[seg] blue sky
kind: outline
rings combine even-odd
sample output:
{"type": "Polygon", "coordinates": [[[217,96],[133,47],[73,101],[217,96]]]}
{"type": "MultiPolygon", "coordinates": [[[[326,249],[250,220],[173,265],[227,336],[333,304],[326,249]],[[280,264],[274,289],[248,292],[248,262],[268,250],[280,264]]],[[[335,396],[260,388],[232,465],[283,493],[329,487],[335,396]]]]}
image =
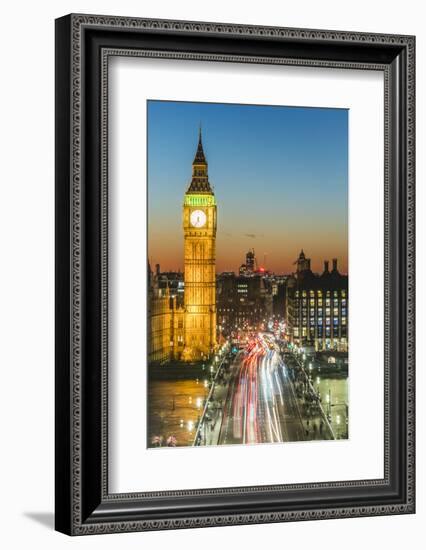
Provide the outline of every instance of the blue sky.
{"type": "Polygon", "coordinates": [[[237,270],[247,249],[254,247],[261,264],[266,256],[266,267],[278,272],[292,271],[292,264],[301,247],[311,257],[314,269],[320,269],[323,259],[338,257],[342,271],[347,271],[348,130],[348,110],[341,109],[150,101],[148,105],[148,188],[149,222],[148,253],[152,262],[161,264],[162,269],[182,269],[183,239],[181,217],[183,196],[191,177],[191,166],[198,140],[198,127],[202,124],[203,144],[209,166],[209,178],[214,189],[218,205],[217,270],[237,270]]]}

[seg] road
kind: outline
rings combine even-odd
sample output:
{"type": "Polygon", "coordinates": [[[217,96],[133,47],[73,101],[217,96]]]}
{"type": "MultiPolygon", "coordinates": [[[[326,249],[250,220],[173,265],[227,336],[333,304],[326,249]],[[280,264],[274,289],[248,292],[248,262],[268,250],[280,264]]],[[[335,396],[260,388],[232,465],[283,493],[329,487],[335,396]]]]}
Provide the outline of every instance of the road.
{"type": "Polygon", "coordinates": [[[300,441],[313,438],[307,437],[298,400],[296,396],[293,384],[277,349],[266,336],[260,335],[247,350],[239,352],[232,368],[232,377],[224,407],[222,424],[218,444],[243,444],[266,443],[294,441],[300,441]]]}

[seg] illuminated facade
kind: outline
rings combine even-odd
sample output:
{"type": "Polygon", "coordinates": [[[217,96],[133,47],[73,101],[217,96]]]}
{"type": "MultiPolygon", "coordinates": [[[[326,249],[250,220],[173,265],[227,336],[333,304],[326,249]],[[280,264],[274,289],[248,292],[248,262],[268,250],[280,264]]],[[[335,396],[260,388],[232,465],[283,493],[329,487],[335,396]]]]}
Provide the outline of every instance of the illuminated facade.
{"type": "Polygon", "coordinates": [[[192,167],[192,180],[184,196],[183,213],[184,247],[184,349],[182,358],[186,361],[201,360],[210,356],[214,351],[216,344],[216,272],[215,265],[217,210],[215,197],[208,178],[208,165],[204,153],[200,131],[198,146],[192,167]]]}
{"type": "Polygon", "coordinates": [[[250,276],[244,275],[238,275],[231,272],[218,275],[217,282],[217,313],[219,330],[226,336],[237,330],[257,330],[272,314],[273,301],[272,288],[267,279],[259,273],[250,276]]]}
{"type": "Polygon", "coordinates": [[[164,280],[164,275],[160,274],[159,269],[159,265],[155,274],[152,273],[148,264],[148,337],[147,341],[148,355],[148,361],[160,363],[179,358],[183,350],[183,324],[184,312],[180,302],[178,294],[174,291],[170,281],[164,280]]]}
{"type": "MultiPolygon", "coordinates": [[[[148,362],[153,363],[163,363],[175,359],[179,359],[183,351],[183,321],[184,313],[179,294],[178,288],[175,284],[175,277],[166,277],[165,273],[160,273],[160,266],[156,266],[156,270],[153,274],[148,263],[148,331],[147,345],[148,351],[148,362]]],[[[167,274],[168,275],[179,275],[177,274],[167,274]]]]}
{"type": "Polygon", "coordinates": [[[154,275],[148,265],[148,360],[154,362],[165,362],[169,360],[187,361],[196,361],[206,359],[214,352],[216,345],[216,274],[215,263],[217,212],[215,197],[208,179],[208,167],[203,148],[200,130],[198,146],[192,167],[192,178],[184,197],[183,210],[184,252],[184,269],[183,282],[180,273],[161,273],[158,264],[154,275]]]}
{"type": "Polygon", "coordinates": [[[287,281],[286,304],[286,315],[287,335],[290,341],[299,346],[311,347],[318,351],[334,350],[344,352],[348,352],[348,277],[339,273],[337,266],[337,259],[333,259],[333,267],[329,272],[329,262],[325,260],[323,273],[319,275],[311,272],[310,259],[306,258],[302,250],[297,261],[297,272],[287,281]]]}

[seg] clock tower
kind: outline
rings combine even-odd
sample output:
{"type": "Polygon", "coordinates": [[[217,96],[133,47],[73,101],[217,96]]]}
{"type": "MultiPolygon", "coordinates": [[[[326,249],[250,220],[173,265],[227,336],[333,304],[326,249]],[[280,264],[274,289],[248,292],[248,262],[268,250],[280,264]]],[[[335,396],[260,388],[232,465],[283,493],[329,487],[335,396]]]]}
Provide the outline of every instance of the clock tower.
{"type": "Polygon", "coordinates": [[[192,178],[184,197],[183,212],[184,247],[184,347],[183,358],[188,361],[205,359],[213,353],[216,345],[216,284],[215,261],[216,235],[216,200],[208,179],[208,167],[203,148],[200,128],[198,145],[192,167],[192,178]]]}

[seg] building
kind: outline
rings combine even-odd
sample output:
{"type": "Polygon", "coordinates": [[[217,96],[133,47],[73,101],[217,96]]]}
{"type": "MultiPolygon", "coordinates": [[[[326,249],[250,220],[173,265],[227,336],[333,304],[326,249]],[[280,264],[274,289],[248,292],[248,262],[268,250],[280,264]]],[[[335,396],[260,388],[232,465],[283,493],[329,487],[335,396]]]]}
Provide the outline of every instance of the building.
{"type": "Polygon", "coordinates": [[[217,301],[218,329],[225,337],[234,331],[243,330],[257,330],[266,324],[273,314],[274,300],[274,293],[277,289],[274,277],[263,267],[258,267],[253,248],[246,253],[245,263],[241,264],[238,276],[233,272],[224,272],[217,276],[217,301]]]}
{"type": "Polygon", "coordinates": [[[333,259],[332,270],[329,272],[329,261],[324,261],[324,270],[322,274],[316,274],[312,272],[310,262],[302,250],[296,262],[297,266],[296,271],[287,281],[286,290],[286,330],[289,341],[299,346],[313,348],[317,351],[334,350],[348,352],[348,277],[338,272],[337,259],[333,259]]]}
{"type": "Polygon", "coordinates": [[[148,335],[147,340],[147,349],[148,361],[160,363],[169,361],[173,359],[179,358],[183,351],[183,340],[184,334],[183,327],[184,311],[178,294],[173,290],[174,286],[172,276],[169,281],[166,276],[171,274],[161,273],[157,264],[155,273],[152,272],[148,263],[148,312],[147,321],[148,325],[147,330],[148,335]]]}
{"type": "Polygon", "coordinates": [[[255,271],[256,260],[255,255],[254,249],[250,249],[246,254],[246,259],[245,263],[241,264],[240,268],[239,269],[239,274],[242,275],[250,275],[254,273],[255,271]]]}
{"type": "Polygon", "coordinates": [[[237,275],[232,272],[218,274],[217,281],[217,314],[219,331],[226,336],[233,331],[244,330],[256,330],[271,317],[273,305],[272,287],[268,280],[260,273],[256,273],[249,276],[245,275],[237,275]]]}
{"type": "Polygon", "coordinates": [[[198,145],[192,167],[192,179],[184,197],[183,212],[184,247],[184,348],[183,359],[188,361],[205,359],[213,353],[216,346],[216,272],[215,265],[216,243],[217,209],[215,196],[208,179],[208,167],[203,148],[200,128],[198,145]]]}
{"type": "Polygon", "coordinates": [[[285,319],[286,315],[286,296],[287,284],[288,276],[284,275],[285,276],[275,276],[272,282],[273,311],[274,317],[280,319],[285,319]]]}
{"type": "Polygon", "coordinates": [[[217,282],[217,310],[219,331],[227,337],[232,331],[256,329],[263,322],[267,315],[265,299],[266,290],[263,278],[259,276],[250,277],[238,275],[232,272],[218,275],[217,282]]]}
{"type": "Polygon", "coordinates": [[[155,279],[158,289],[164,289],[169,288],[169,293],[171,298],[176,298],[176,302],[178,307],[183,307],[184,301],[184,277],[182,272],[161,272],[159,264],[156,264],[155,275],[155,279]]]}
{"type": "Polygon", "coordinates": [[[161,272],[158,263],[153,274],[148,265],[148,360],[152,362],[162,362],[170,360],[195,361],[206,359],[216,350],[216,276],[215,261],[217,213],[216,200],[208,178],[208,167],[203,148],[200,130],[198,145],[192,167],[192,178],[184,196],[183,209],[184,253],[184,273],[176,272],[161,272]]]}

